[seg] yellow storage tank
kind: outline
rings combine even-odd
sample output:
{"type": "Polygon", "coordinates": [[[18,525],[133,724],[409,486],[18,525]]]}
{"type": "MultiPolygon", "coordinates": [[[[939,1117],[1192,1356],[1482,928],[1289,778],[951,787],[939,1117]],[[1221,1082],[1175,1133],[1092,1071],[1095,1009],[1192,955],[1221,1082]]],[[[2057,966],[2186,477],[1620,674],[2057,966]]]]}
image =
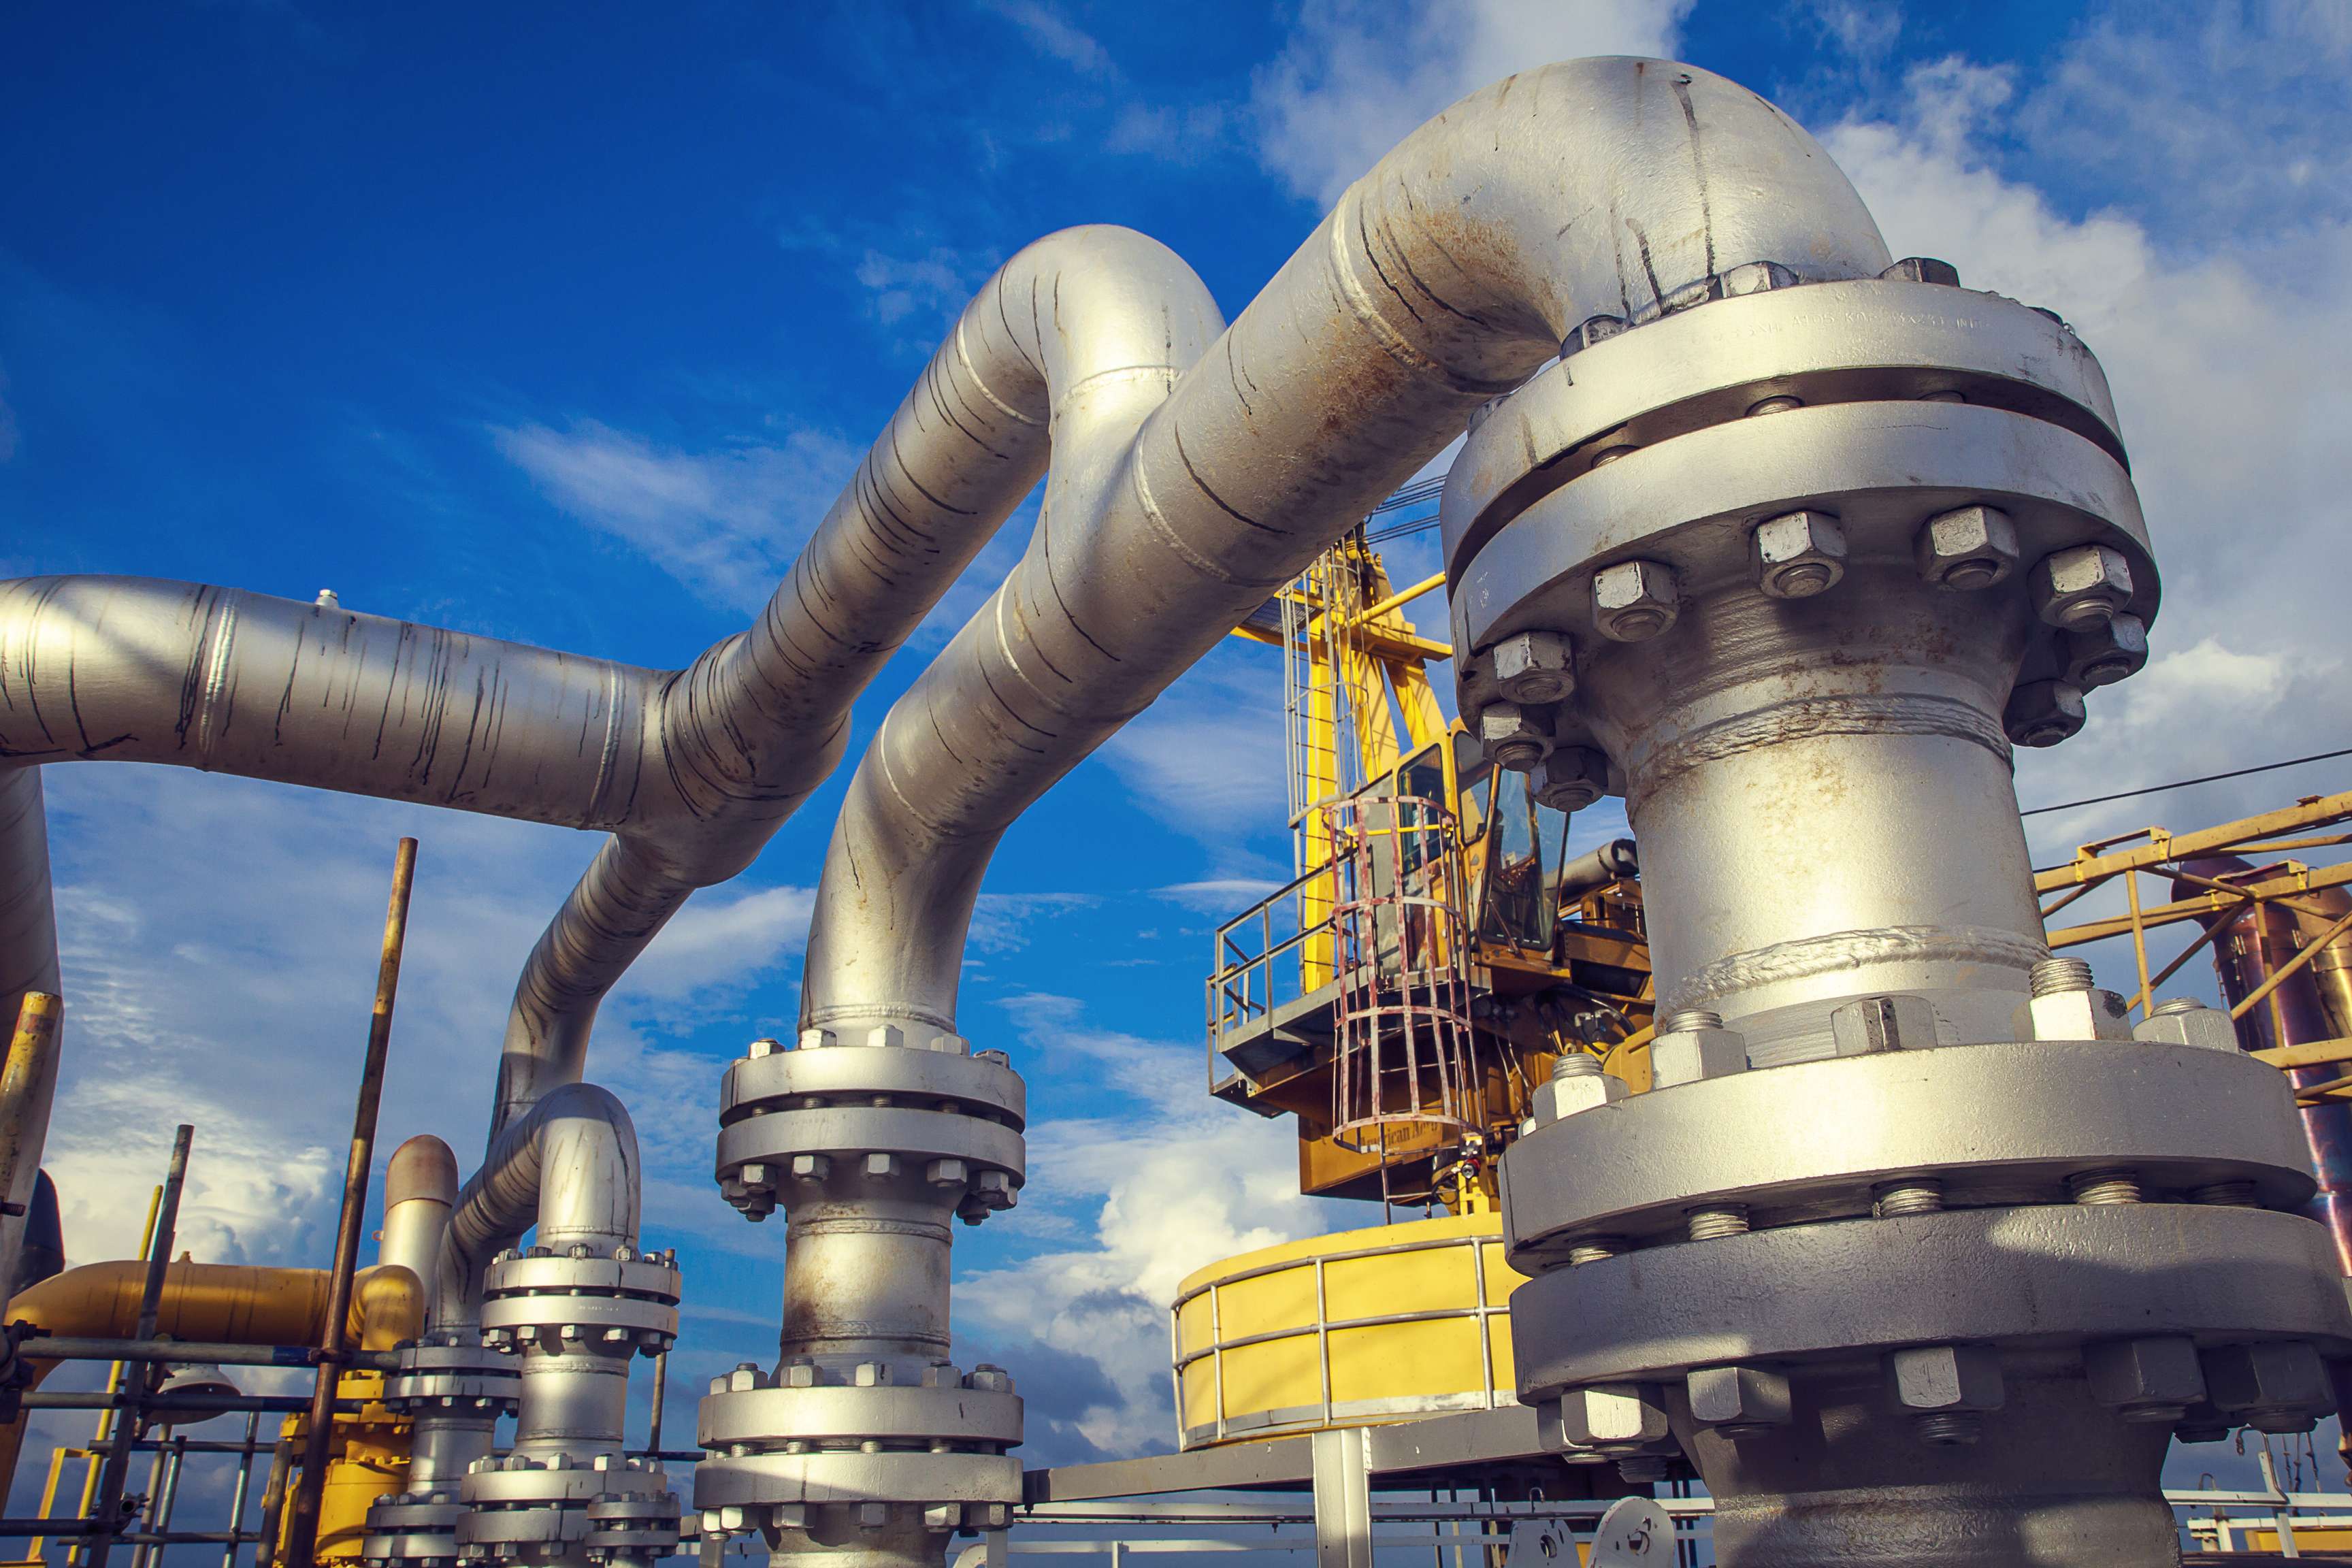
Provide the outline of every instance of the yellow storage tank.
{"type": "Polygon", "coordinates": [[[1516,1404],[1507,1299],[1522,1278],[1504,1262],[1499,1215],[1491,1212],[1431,1219],[1324,1236],[1241,1255],[1199,1270],[1182,1282],[1171,1319],[1181,1447],[1184,1449],[1324,1427],[1370,1425],[1516,1404]]]}

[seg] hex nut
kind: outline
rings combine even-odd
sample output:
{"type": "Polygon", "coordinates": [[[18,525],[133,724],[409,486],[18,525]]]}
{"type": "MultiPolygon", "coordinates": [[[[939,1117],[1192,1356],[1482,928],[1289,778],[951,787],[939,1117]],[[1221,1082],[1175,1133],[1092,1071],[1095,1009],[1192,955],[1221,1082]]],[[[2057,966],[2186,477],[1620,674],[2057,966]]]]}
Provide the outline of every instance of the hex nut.
{"type": "Polygon", "coordinates": [[[1890,1392],[1903,1408],[1916,1412],[1985,1411],[2001,1408],[2005,1396],[1999,1351],[1990,1345],[1945,1345],[1907,1347],[1887,1352],[1884,1362],[1890,1392]]]}
{"type": "Polygon", "coordinates": [[[863,1174],[871,1179],[886,1179],[895,1177],[900,1173],[900,1162],[896,1154],[885,1152],[876,1152],[866,1154],[863,1163],[863,1174]]]}
{"type": "Polygon", "coordinates": [[[820,1372],[813,1361],[805,1358],[798,1358],[781,1367],[777,1381],[779,1386],[796,1388],[812,1388],[818,1385],[820,1372]]]}
{"type": "Polygon", "coordinates": [[[1632,1092],[1623,1079],[1602,1073],[1590,1073],[1572,1077],[1556,1077],[1537,1087],[1530,1100],[1533,1117],[1538,1123],[1547,1123],[1625,1099],[1632,1092]]]}
{"type": "Polygon", "coordinates": [[[959,1503],[943,1503],[928,1506],[922,1514],[925,1529],[933,1531],[943,1531],[956,1529],[961,1524],[962,1510],[959,1503]]]}
{"type": "Polygon", "coordinates": [[[1570,1447],[1604,1451],[1635,1449],[1665,1439],[1670,1429],[1663,1395],[1656,1385],[1648,1384],[1606,1384],[1565,1391],[1559,1405],[1561,1433],[1570,1447]]]}
{"type": "Polygon", "coordinates": [[[2128,605],[2134,591],[2128,563],[2119,551],[2104,544],[2083,544],[2054,552],[2038,563],[2032,574],[2032,598],[2036,611],[2044,622],[2068,631],[2089,630],[2128,605]]]}
{"type": "Polygon", "coordinates": [[[1611,315],[1597,315],[1581,321],[1563,341],[1560,356],[1564,359],[1630,329],[1631,323],[1623,318],[1611,315]]]}
{"type": "Polygon", "coordinates": [[[1864,998],[1835,1008],[1830,1018],[1835,1056],[1843,1058],[1894,1050],[1929,1048],[1937,1043],[1935,1013],[1926,997],[1898,994],[1864,998]]]}
{"type": "Polygon", "coordinates": [[[904,1045],[904,1033],[898,1026],[886,1024],[873,1026],[867,1030],[864,1043],[869,1047],[881,1048],[898,1048],[904,1045]]]}
{"type": "Polygon", "coordinates": [[[1499,767],[1517,772],[1529,772],[1551,747],[1550,715],[1540,710],[1525,708],[1514,702],[1499,701],[1488,704],[1478,714],[1478,734],[1484,748],[1499,767]]]}
{"type": "Polygon", "coordinates": [[[878,1530],[887,1526],[891,1505],[880,1502],[864,1502],[857,1505],[857,1521],[861,1529],[878,1530]]]}
{"type": "Polygon", "coordinates": [[[968,1386],[975,1390],[1008,1394],[1013,1391],[1013,1379],[1004,1368],[990,1363],[977,1363],[966,1382],[968,1386]]]}
{"type": "Polygon", "coordinates": [[[869,1388],[887,1385],[890,1381],[887,1364],[876,1361],[866,1361],[856,1363],[853,1370],[852,1382],[854,1386],[869,1388]]]}
{"type": "Polygon", "coordinates": [[[2038,1041],[2123,1040],[2135,1037],[2124,1000],[2116,992],[2094,986],[2032,997],[2027,1005],[2034,1039],[2038,1041]]]}
{"type": "Polygon", "coordinates": [[[1812,596],[1835,585],[1844,572],[1847,550],[1842,525],[1832,514],[1815,510],[1799,510],[1758,523],[1751,534],[1751,558],[1759,588],[1771,598],[1796,599],[1812,596]]]}
{"type": "Polygon", "coordinates": [[[976,1194],[986,1207],[992,1210],[1003,1210],[1015,1206],[1017,1199],[1009,1173],[999,1170],[982,1170],[976,1178],[976,1194]]]}
{"type": "Polygon", "coordinates": [[[2137,616],[2117,613],[2092,627],[2064,634],[2067,682],[2086,690],[2128,679],[2145,667],[2150,653],[2145,622],[2137,616]]]}
{"type": "Polygon", "coordinates": [[[834,1032],[817,1027],[808,1027],[800,1031],[797,1041],[797,1048],[803,1050],[829,1047],[836,1044],[837,1039],[834,1032]]]}
{"type": "Polygon", "coordinates": [[[2124,1420],[2138,1422],[2175,1421],[2206,1397],[2206,1384],[2194,1341],[2182,1334],[2109,1341],[2086,1346],[2082,1355],[2091,1391],[2099,1403],[2116,1408],[2124,1420]]]}
{"type": "Polygon", "coordinates": [[[1539,705],[1556,702],[1569,695],[1574,688],[1571,645],[1568,637],[1556,632],[1531,630],[1510,635],[1489,649],[1498,684],[1506,699],[1523,705],[1539,705]]]}
{"type": "Polygon", "coordinates": [[[1991,586],[2007,577],[2015,568],[2021,555],[2013,522],[2005,512],[1978,503],[1929,517],[1915,536],[1914,557],[1919,574],[1935,586],[1966,593],[1991,586]]]}
{"type": "Polygon", "coordinates": [[[2022,683],[2013,689],[2003,714],[2004,732],[2014,744],[2036,749],[2055,746],[2081,731],[2088,716],[2081,688],[2059,679],[2022,683]]]}
{"type": "Polygon", "coordinates": [[[1530,771],[1529,793],[1538,803],[1570,814],[1591,806],[1605,795],[1608,784],[1608,763],[1604,754],[1591,747],[1563,745],[1547,753],[1530,771]]]}
{"type": "Polygon", "coordinates": [[[795,1180],[807,1182],[821,1181],[829,1176],[831,1163],[829,1156],[820,1154],[795,1154],[791,1160],[791,1173],[795,1180]]]}
{"type": "Polygon", "coordinates": [[[1672,568],[1659,562],[1637,559],[1607,565],[1595,573],[1591,583],[1596,628],[1608,639],[1627,644],[1643,641],[1664,632],[1677,617],[1679,607],[1678,585],[1672,568]]]}
{"type": "Polygon", "coordinates": [[[1654,1037],[1651,1049],[1651,1065],[1654,1089],[1663,1089],[1746,1071],[1749,1066],[1743,1034],[1718,1026],[1702,1026],[1675,1030],[1654,1037]]]}
{"type": "Polygon", "coordinates": [[[925,1367],[922,1376],[922,1386],[933,1388],[965,1386],[961,1371],[950,1362],[934,1362],[925,1367]]]}
{"type": "Polygon", "coordinates": [[[1732,1365],[1694,1369],[1686,1375],[1686,1393],[1694,1419],[1706,1426],[1785,1426],[1792,1420],[1790,1387],[1786,1376],[1760,1366],[1732,1365]]]}
{"type": "Polygon", "coordinates": [[[747,1058],[761,1058],[784,1049],[781,1042],[772,1037],[764,1037],[751,1041],[747,1048],[747,1058]]]}
{"type": "Polygon", "coordinates": [[[761,1368],[754,1363],[742,1363],[726,1375],[727,1390],[735,1393],[747,1392],[769,1386],[769,1380],[761,1368]]]}
{"type": "Polygon", "coordinates": [[[928,1163],[926,1169],[926,1181],[935,1186],[961,1188],[968,1183],[969,1173],[966,1162],[959,1158],[943,1158],[928,1163]]]}
{"type": "Polygon", "coordinates": [[[2158,1004],[2155,1013],[2132,1028],[2132,1038],[2146,1043],[2157,1043],[2212,1049],[2236,1055],[2241,1048],[2235,1026],[2228,1013],[2185,999],[2158,1004]]]}
{"type": "Polygon", "coordinates": [[[2247,1424],[2267,1432],[2301,1432],[2335,1407],[2326,1367],[2315,1345],[2302,1341],[2269,1341],[2207,1350],[2199,1357],[2211,1404],[2225,1413],[2242,1414],[2247,1424]]]}
{"type": "Polygon", "coordinates": [[[1950,263],[1932,258],[1914,257],[1898,259],[1878,274],[1880,279],[1957,287],[1959,283],[1958,272],[1950,263]]]}

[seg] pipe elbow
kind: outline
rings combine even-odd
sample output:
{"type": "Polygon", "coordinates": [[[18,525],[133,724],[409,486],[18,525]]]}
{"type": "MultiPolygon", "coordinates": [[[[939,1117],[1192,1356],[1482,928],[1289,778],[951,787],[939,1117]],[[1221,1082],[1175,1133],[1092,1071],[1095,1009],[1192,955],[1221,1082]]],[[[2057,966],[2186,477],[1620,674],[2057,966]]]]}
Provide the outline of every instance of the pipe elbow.
{"type": "Polygon", "coordinates": [[[598,1085],[575,1082],[551,1089],[496,1134],[480,1167],[460,1194],[436,1259],[432,1321],[436,1327],[470,1326],[478,1321],[483,1276],[492,1256],[536,1227],[540,1245],[560,1249],[580,1245],[603,1252],[637,1240],[640,1195],[639,1150],[633,1122],[618,1098],[598,1085]]]}
{"type": "Polygon", "coordinates": [[[383,1198],[386,1210],[406,1201],[425,1200],[454,1207],[459,1192],[459,1174],[455,1155],[446,1142],[432,1134],[419,1134],[405,1141],[395,1150],[388,1162],[383,1198]]]}
{"type": "Polygon", "coordinates": [[[416,1339],[424,1329],[425,1295],[423,1284],[415,1271],[402,1265],[380,1265],[361,1272],[355,1279],[345,1331],[346,1341],[369,1351],[390,1351],[404,1342],[416,1339]]]}
{"type": "Polygon", "coordinates": [[[1794,121],[1752,90],[1700,68],[1656,58],[1602,57],[1558,62],[1507,78],[1461,100],[1409,135],[1345,193],[1312,245],[1327,246],[1343,290],[1357,309],[1384,324],[1402,357],[1424,356],[1468,389],[1504,392],[1557,352],[1570,330],[1597,315],[1643,321],[1667,310],[1682,291],[1749,262],[1778,262],[1805,282],[1876,276],[1892,259],[1867,208],[1827,153],[1794,121]]]}

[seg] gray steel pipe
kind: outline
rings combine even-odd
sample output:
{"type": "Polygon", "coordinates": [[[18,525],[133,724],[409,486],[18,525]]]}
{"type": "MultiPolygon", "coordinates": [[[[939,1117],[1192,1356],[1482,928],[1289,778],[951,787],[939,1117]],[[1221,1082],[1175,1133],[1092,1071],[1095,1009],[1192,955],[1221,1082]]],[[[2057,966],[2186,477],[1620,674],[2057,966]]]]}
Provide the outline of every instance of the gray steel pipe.
{"type": "Polygon", "coordinates": [[[1174,344],[1188,341],[1204,292],[1188,268],[1163,246],[1130,231],[1105,226],[1069,229],[1037,241],[1008,260],[968,307],[760,617],[745,634],[716,647],[664,693],[667,763],[694,810],[690,821],[617,838],[601,853],[541,939],[518,987],[502,1065],[499,1117],[511,1116],[548,1085],[577,1079],[596,1003],[694,888],[736,875],[836,763],[845,744],[849,701],[923,617],[1045,472],[1049,441],[1067,412],[1047,389],[1161,377],[1174,344]]]}
{"type": "MultiPolygon", "coordinates": [[[[602,1087],[575,1083],[551,1090],[495,1137],[482,1166],[465,1185],[446,1225],[433,1273],[431,1329],[471,1334],[479,1329],[484,1275],[493,1258],[536,1226],[541,1246],[565,1249],[577,1241],[604,1252],[638,1240],[640,1157],[633,1123],[618,1100],[602,1087]]],[[[609,1428],[609,1447],[622,1441],[626,1375],[583,1378],[570,1363],[541,1371],[535,1355],[525,1366],[520,1433],[532,1433],[534,1420],[585,1440],[575,1384],[587,1381],[591,1403],[609,1428]]],[[[490,1453],[496,1415],[463,1409],[418,1415],[409,1489],[414,1492],[455,1489],[473,1462],[490,1453]]]]}
{"type": "Polygon", "coordinates": [[[1875,276],[1890,259],[1871,217],[1843,175],[1802,128],[1750,91],[1708,72],[1654,59],[1579,60],[1520,74],[1464,100],[1413,133],[1358,183],[1147,424],[1124,458],[1066,479],[1071,500],[1045,518],[1009,580],[892,710],[854,778],[828,855],[811,933],[803,1014],[810,1026],[874,1018],[952,1030],[961,952],[984,867],[1004,828],[1374,503],[1443,447],[1483,402],[1518,384],[1589,317],[1655,311],[1678,289],[1749,261],[1780,261],[1809,281],[1875,276]]]}
{"type": "MultiPolygon", "coordinates": [[[[1156,374],[1201,288],[1172,253],[1131,231],[1091,226],[1048,237],[1013,258],[971,303],[753,626],[669,674],[228,589],[122,578],[45,578],[0,584],[0,763],[97,758],[156,762],[614,832],[540,940],[518,984],[504,1046],[494,1131],[551,1086],[579,1080],[597,1004],[693,890],[737,875],[840,758],[852,700],[1042,476],[1055,409],[1045,393],[1049,373],[1069,384],[1156,374]]],[[[27,910],[36,864],[26,839],[0,869],[27,910]]],[[[54,939],[0,930],[16,939],[0,966],[37,968],[54,939]]]]}
{"type": "Polygon", "coordinates": [[[131,577],[65,576],[0,582],[0,766],[91,759],[157,763],[583,828],[611,829],[684,812],[686,805],[655,747],[666,673],[234,589],[131,577]]]}
{"type": "MultiPolygon", "coordinates": [[[[1889,260],[1873,222],[1843,176],[1799,127],[1751,93],[1710,74],[1657,61],[1612,58],[1547,67],[1473,95],[1412,134],[1362,180],[1125,445],[1057,443],[1050,501],[1021,563],[886,719],[853,781],[828,852],[806,959],[803,1024],[816,1038],[921,1041],[955,1030],[958,980],[971,914],[989,858],[1006,827],[1377,500],[1443,447],[1482,403],[1520,384],[1588,317],[1658,310],[1675,291],[1749,261],[1780,260],[1811,281],[1874,276],[1889,260]]],[[[826,1270],[788,1296],[785,1347],[829,1344],[828,1321],[945,1322],[944,1273],[904,1260],[877,1275],[826,1270]]],[[[905,1509],[886,1534],[783,1531],[781,1554],[875,1566],[933,1555],[905,1509]]]]}
{"type": "Polygon", "coordinates": [[[536,1226],[540,1245],[562,1249],[579,1242],[602,1250],[637,1241],[640,1196],[639,1152],[632,1121],[619,1100],[599,1086],[573,1083],[551,1091],[496,1135],[481,1167],[466,1184],[449,1220],[436,1266],[431,1323],[435,1329],[472,1325],[479,1320],[482,1275],[493,1257],[536,1226]]]}
{"type": "Polygon", "coordinates": [[[387,1163],[378,1262],[410,1268],[423,1284],[427,1302],[432,1301],[441,1247],[460,1191],[457,1163],[447,1143],[432,1134],[418,1134],[401,1143],[387,1163]]]}
{"type": "MultiPolygon", "coordinates": [[[[37,769],[0,770],[0,1014],[12,1028],[27,990],[62,994],[41,778],[37,769]]],[[[62,1048],[49,1053],[47,1068],[23,1105],[17,1173],[6,1199],[31,1208],[62,1048]]],[[[27,1220],[22,1215],[0,1216],[0,1281],[15,1280],[27,1220]]]]}

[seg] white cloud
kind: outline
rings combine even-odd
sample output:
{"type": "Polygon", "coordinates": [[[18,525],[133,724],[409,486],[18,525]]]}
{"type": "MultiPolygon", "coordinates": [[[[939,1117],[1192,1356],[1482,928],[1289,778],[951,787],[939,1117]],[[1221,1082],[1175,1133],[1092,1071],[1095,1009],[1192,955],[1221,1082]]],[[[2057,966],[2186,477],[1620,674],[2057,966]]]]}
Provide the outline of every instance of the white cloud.
{"type": "Polygon", "coordinates": [[[1307,0],[1289,46],[1255,80],[1254,100],[1261,120],[1260,157],[1297,192],[1327,206],[1408,132],[1463,96],[1510,74],[1551,61],[1593,55],[1672,56],[1692,0],[1466,0],[1451,5],[1418,0],[1401,5],[1369,0],[1307,0]]]}
{"type": "Polygon", "coordinates": [[[1270,649],[1227,639],[1105,744],[1100,754],[1149,811],[1172,828],[1216,847],[1254,832],[1280,832],[1287,810],[1278,657],[1270,649]]]}
{"type": "Polygon", "coordinates": [[[2175,244],[2192,250],[2220,246],[2259,247],[2278,231],[2341,215],[2352,185],[2352,9],[2338,0],[2252,0],[2252,4],[2117,7],[2079,30],[2054,61],[2046,85],[2020,109],[2021,127],[2040,156],[2068,165],[2073,179],[2121,192],[2175,244]]]}
{"type": "Polygon", "coordinates": [[[1034,1372],[1023,1393],[1103,1454],[1122,1455],[1171,1447],[1174,1433],[1168,1379],[1166,1313],[1180,1281],[1194,1269],[1236,1253],[1328,1229],[1360,1215],[1298,1194],[1295,1124],[1244,1116],[1202,1093],[1198,1045],[1160,1042],[1090,1026],[1076,1001],[1036,995],[1007,999],[1031,1051],[1087,1063],[1101,1085],[1131,1102],[1126,1113],[1034,1122],[1029,1131],[1030,1186],[1016,1217],[1027,1230],[1058,1230],[1069,1239],[1036,1257],[958,1279],[957,1320],[963,1332],[988,1345],[1036,1342],[1100,1370],[1101,1379],[1076,1379],[1077,1408],[1065,1387],[1041,1386],[1034,1372]]]}
{"type": "MultiPolygon", "coordinates": [[[[415,1131],[444,1136],[469,1170],[481,1149],[507,1008],[524,957],[598,842],[593,835],[166,769],[74,764],[47,770],[68,1016],[60,1088],[45,1163],[58,1182],[69,1254],[77,1262],[136,1254],[142,1193],[159,1178],[176,1121],[197,1125],[182,1247],[206,1260],[315,1264],[326,1257],[372,994],[393,842],[404,832],[422,842],[380,1131],[383,1152],[415,1131]]],[[[648,1235],[691,1231],[741,1248],[763,1240],[721,1205],[707,1176],[717,1062],[654,1037],[648,1020],[728,1003],[801,945],[809,890],[736,886],[690,901],[603,1012],[589,1075],[621,1095],[637,1122],[648,1169],[648,1235]]]]}
{"type": "Polygon", "coordinates": [[[786,957],[803,951],[814,900],[814,888],[785,886],[754,889],[714,889],[697,894],[667,925],[631,969],[614,995],[623,1001],[635,998],[674,1004],[697,994],[739,991],[786,957]]]}
{"type": "Polygon", "coordinates": [[[900,204],[900,216],[891,224],[859,220],[824,226],[804,223],[778,231],[777,241],[785,251],[814,258],[820,278],[827,281],[854,280],[864,291],[865,314],[887,331],[895,352],[906,355],[929,353],[1004,258],[994,249],[954,245],[922,218],[923,203],[900,204]]]}
{"type": "MultiPolygon", "coordinates": [[[[2352,418],[2352,226],[2345,207],[2306,206],[2231,250],[2163,243],[2141,220],[2113,210],[2069,217],[2038,190],[1996,173],[1990,149],[2011,90],[2008,74],[1949,60],[1913,73],[1904,121],[1839,125],[1824,140],[1869,202],[1895,253],[1937,255],[1958,265],[1964,282],[2059,310],[2101,359],[2113,385],[2166,592],[2151,667],[2135,680],[2091,694],[2092,723],[2080,738],[2049,752],[2020,753],[2020,795],[2031,805],[2205,772],[2211,758],[2263,762],[2352,740],[2352,707],[2319,630],[2334,622],[2333,585],[2352,569],[2352,541],[2341,527],[2341,434],[2352,418]]],[[[2158,811],[2186,823],[2255,809],[2294,786],[2261,777],[2123,809],[2136,817],[2158,811]]],[[[2069,816],[2034,819],[2039,842],[2063,847],[2084,826],[2069,816]]],[[[2237,149],[2246,158],[2291,158],[2296,143],[2253,139],[2237,149]]]]}
{"type": "Polygon", "coordinates": [[[847,482],[862,452],[834,436],[812,430],[794,430],[779,445],[747,445],[700,453],[661,447],[637,436],[587,419],[560,431],[536,422],[491,431],[499,450],[530,476],[550,500],[567,513],[630,544],[674,577],[713,604],[750,614],[765,603],[785,568],[847,482]]]}
{"type": "Polygon", "coordinates": [[[1274,893],[1284,884],[1266,878],[1222,877],[1172,884],[1154,889],[1154,895],[1198,914],[1218,918],[1231,918],[1274,893]]]}
{"type": "Polygon", "coordinates": [[[995,0],[991,8],[1014,25],[1040,52],[1071,66],[1082,75],[1099,78],[1117,77],[1117,67],[1099,41],[1067,21],[1052,8],[1034,0],[995,0]]]}
{"type": "Polygon", "coordinates": [[[1101,901],[1095,894],[1069,892],[982,893],[976,900],[966,940],[970,948],[983,953],[1005,953],[1026,948],[1037,925],[1059,914],[1094,907],[1101,901]]]}

